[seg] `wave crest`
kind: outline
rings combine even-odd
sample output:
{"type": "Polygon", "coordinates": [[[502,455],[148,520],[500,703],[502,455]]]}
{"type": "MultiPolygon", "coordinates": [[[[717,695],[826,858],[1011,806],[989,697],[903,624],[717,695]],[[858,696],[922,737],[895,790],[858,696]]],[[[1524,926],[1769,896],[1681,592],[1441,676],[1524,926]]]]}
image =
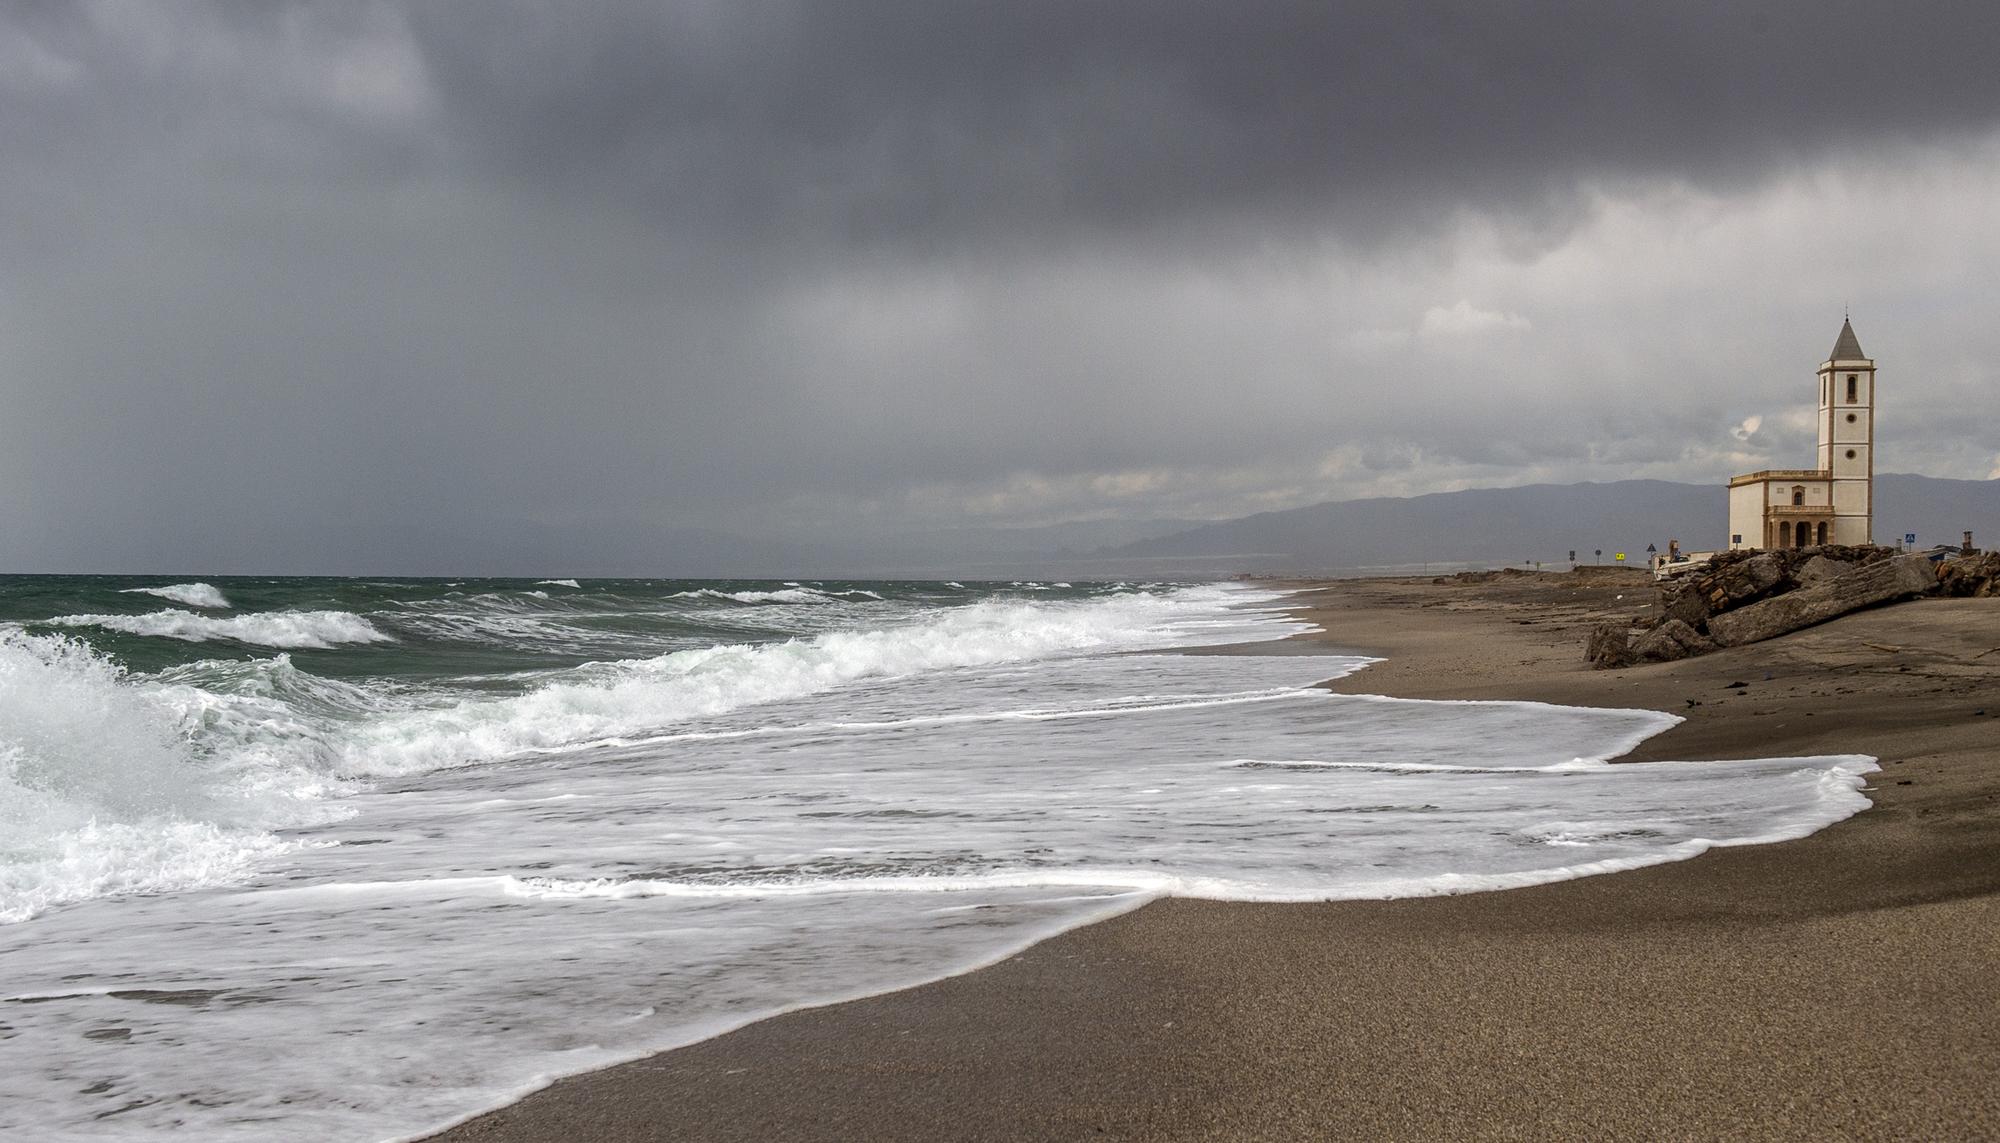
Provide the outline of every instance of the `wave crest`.
{"type": "Polygon", "coordinates": [[[828,590],[806,587],[793,586],[780,589],[764,591],[758,590],[727,591],[711,588],[705,588],[674,593],[670,598],[705,598],[748,604],[788,603],[795,604],[811,604],[884,599],[880,594],[866,589],[828,590]]]}
{"type": "Polygon", "coordinates": [[[581,668],[526,694],[413,711],[370,723],[346,744],[344,763],[352,773],[410,773],[649,731],[694,718],[718,715],[747,706],[821,693],[857,680],[1036,659],[1077,652],[1177,642],[1176,620],[1186,605],[1150,596],[1120,596],[1088,603],[986,602],[944,611],[921,623],[873,630],[839,631],[780,643],[722,645],[581,668]]]}
{"type": "Polygon", "coordinates": [[[54,628],[91,626],[138,635],[171,638],[188,642],[229,641],[286,649],[327,649],[338,645],[392,642],[394,638],[376,628],[365,617],[342,611],[297,611],[258,613],[228,617],[214,617],[173,609],[139,615],[84,614],[55,617],[41,622],[54,628]]]}
{"type": "Polygon", "coordinates": [[[121,594],[145,594],[165,599],[188,606],[216,609],[227,609],[233,606],[219,589],[205,582],[187,583],[122,589],[121,594]]]}

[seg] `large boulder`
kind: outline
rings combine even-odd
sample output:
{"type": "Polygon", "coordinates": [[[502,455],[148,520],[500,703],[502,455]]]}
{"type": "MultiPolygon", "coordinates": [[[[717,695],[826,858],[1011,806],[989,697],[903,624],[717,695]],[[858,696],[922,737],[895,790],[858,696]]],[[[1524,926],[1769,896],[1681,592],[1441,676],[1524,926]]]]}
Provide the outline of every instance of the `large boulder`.
{"type": "Polygon", "coordinates": [[[1736,646],[1759,641],[1811,626],[1860,608],[1937,591],[1938,579],[1934,566],[1925,556],[1909,555],[1874,562],[1806,587],[1710,617],[1707,624],[1708,634],[1720,646],[1736,646]]]}
{"type": "Polygon", "coordinates": [[[1794,570],[1793,575],[1799,586],[1808,587],[1837,578],[1855,569],[1856,564],[1850,561],[1833,559],[1821,554],[1813,554],[1794,570]]]}
{"type": "Polygon", "coordinates": [[[1668,618],[1649,631],[1631,645],[1631,653],[1640,661],[1673,661],[1707,653],[1717,649],[1717,644],[1680,619],[1668,618]]]}

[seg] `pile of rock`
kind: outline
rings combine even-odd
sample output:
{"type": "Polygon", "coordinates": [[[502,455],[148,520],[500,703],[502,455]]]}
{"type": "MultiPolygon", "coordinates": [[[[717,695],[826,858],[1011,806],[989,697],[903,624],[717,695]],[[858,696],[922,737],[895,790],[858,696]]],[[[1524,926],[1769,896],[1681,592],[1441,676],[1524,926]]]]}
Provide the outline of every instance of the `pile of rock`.
{"type": "Polygon", "coordinates": [[[1939,594],[1952,597],[2000,597],[2000,553],[1991,552],[1946,559],[1939,568],[1939,594]]]}
{"type": "MultiPolygon", "coordinates": [[[[1593,632],[1585,654],[1596,667],[1620,667],[1643,661],[1669,661],[1775,637],[1865,607],[1939,591],[1938,568],[1926,557],[1875,546],[1822,546],[1802,549],[1718,554],[1705,568],[1666,582],[1662,588],[1662,616],[1636,630],[1623,623],[1606,623],[1593,632]]],[[[1992,573],[1987,573],[1984,590],[1993,590],[1992,573]]]]}

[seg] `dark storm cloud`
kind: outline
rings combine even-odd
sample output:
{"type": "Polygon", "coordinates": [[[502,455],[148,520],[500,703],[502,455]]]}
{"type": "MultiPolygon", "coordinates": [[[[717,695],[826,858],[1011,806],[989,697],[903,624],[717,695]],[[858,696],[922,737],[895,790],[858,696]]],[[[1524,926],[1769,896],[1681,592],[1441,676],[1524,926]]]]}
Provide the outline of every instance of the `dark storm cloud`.
{"type": "Polygon", "coordinates": [[[1239,215],[1377,225],[1423,218],[1467,204],[1511,207],[1529,217],[1557,208],[1577,177],[1656,173],[1733,181],[1839,144],[1985,128],[2000,108],[2000,74],[1987,57],[2000,35],[2000,8],[1968,3],[1932,9],[1928,19],[1904,7],[1858,3],[1761,5],[1182,3],[855,3],[653,5],[418,5],[414,32],[455,134],[481,159],[537,183],[594,189],[661,216],[736,234],[953,245],[1024,232],[1056,235],[1239,215]]]}
{"type": "Polygon", "coordinates": [[[1702,479],[1788,460],[1791,389],[1745,379],[1808,373],[1851,290],[1864,340],[1933,392],[1900,414],[1959,469],[1992,456],[1975,419],[2000,348],[1987,331],[1991,181],[2000,84],[1984,56],[2000,25],[1991,6],[1724,6],[1060,3],[31,3],[0,10],[0,488],[0,567],[468,571],[560,556],[644,571],[642,538],[690,525],[758,532],[1250,511],[1342,495],[1637,473],[1702,479]]]}

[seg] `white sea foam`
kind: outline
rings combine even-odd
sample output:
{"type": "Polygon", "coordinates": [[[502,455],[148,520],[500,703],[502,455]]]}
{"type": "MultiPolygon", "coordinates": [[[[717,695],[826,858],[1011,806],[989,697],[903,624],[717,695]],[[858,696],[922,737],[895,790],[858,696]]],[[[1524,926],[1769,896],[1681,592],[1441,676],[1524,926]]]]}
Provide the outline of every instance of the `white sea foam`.
{"type": "Polygon", "coordinates": [[[546,579],[535,582],[539,585],[548,585],[566,587],[575,589],[581,587],[580,583],[574,579],[546,579]]]}
{"type": "Polygon", "coordinates": [[[55,905],[93,898],[169,892],[234,883],[265,860],[289,848],[287,843],[268,831],[230,828],[216,823],[160,817],[132,823],[108,823],[92,818],[73,828],[11,842],[9,858],[0,862],[0,924],[24,921],[55,905]]]}
{"type": "Polygon", "coordinates": [[[1152,642],[1190,642],[1215,629],[1242,631],[1273,623],[1265,616],[1243,616],[1217,621],[1211,606],[1144,596],[1125,596],[1072,604],[982,603],[942,611],[924,623],[871,631],[839,631],[786,643],[718,646],[578,669],[525,695],[413,711],[361,727],[344,746],[344,765],[353,773],[381,775],[418,772],[585,741],[616,737],[760,704],[824,692],[856,680],[1034,659],[1081,651],[1133,647],[1152,642]]]}
{"type": "Polygon", "coordinates": [[[638,649],[654,646],[614,627],[579,627],[578,619],[617,619],[615,615],[598,612],[579,612],[563,606],[547,606],[558,598],[550,592],[534,590],[461,595],[397,602],[395,612],[386,620],[398,633],[442,641],[480,644],[491,647],[557,652],[590,657],[623,657],[638,649]]]}
{"type": "Polygon", "coordinates": [[[363,617],[348,612],[328,610],[267,612],[219,618],[178,610],[167,610],[138,615],[85,614],[61,616],[42,621],[44,625],[59,627],[95,627],[146,636],[166,637],[189,642],[231,641],[285,649],[324,649],[343,644],[368,644],[394,641],[363,617]]]}
{"type": "Polygon", "coordinates": [[[189,606],[216,609],[229,609],[232,605],[224,594],[214,586],[203,582],[196,582],[152,587],[125,588],[121,593],[130,594],[145,594],[163,598],[189,606]]]}

